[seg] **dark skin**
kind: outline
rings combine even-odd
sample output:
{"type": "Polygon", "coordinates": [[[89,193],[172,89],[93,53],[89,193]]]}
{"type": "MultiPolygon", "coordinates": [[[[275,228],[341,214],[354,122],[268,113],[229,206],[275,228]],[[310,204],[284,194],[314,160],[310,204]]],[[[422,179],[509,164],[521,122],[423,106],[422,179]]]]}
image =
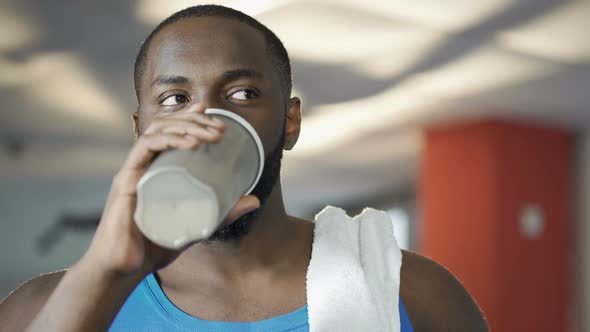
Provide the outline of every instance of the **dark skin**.
{"type": "MultiPolygon", "coordinates": [[[[36,330],[85,331],[106,329],[131,291],[149,273],[156,272],[163,289],[172,302],[189,314],[210,320],[235,321],[254,321],[292,312],[306,304],[305,276],[310,259],[314,227],[312,222],[289,216],[285,211],[279,180],[264,205],[254,196],[244,196],[224,220],[224,225],[255,209],[260,209],[248,235],[236,240],[198,243],[179,251],[166,250],[148,242],[138,231],[131,219],[135,204],[135,185],[156,154],[170,148],[198,149],[203,143],[213,143],[223,138],[223,127],[202,113],[207,108],[223,108],[236,113],[248,120],[258,132],[267,153],[277,146],[284,134],[284,150],[292,149],[296,145],[301,123],[301,101],[295,97],[285,96],[279,87],[279,78],[267,59],[264,37],[260,32],[235,20],[211,17],[183,20],[165,28],[154,38],[149,50],[140,92],[140,104],[133,117],[136,142],[125,163],[115,177],[99,227],[88,252],[70,270],[40,276],[20,287],[0,305],[0,325],[11,330],[36,330]],[[61,308],[77,308],[75,315],[61,308]],[[84,291],[85,297],[75,296],[84,291]]],[[[441,266],[419,255],[403,251],[400,294],[416,331],[487,331],[481,312],[459,282],[441,266]]]]}

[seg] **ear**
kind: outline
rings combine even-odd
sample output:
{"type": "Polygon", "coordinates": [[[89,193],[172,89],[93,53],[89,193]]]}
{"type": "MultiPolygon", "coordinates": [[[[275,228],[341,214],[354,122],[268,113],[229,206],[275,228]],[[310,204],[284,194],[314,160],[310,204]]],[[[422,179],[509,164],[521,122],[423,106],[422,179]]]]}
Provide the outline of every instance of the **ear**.
{"type": "Polygon", "coordinates": [[[295,145],[298,139],[300,133],[302,116],[301,101],[299,97],[294,97],[289,99],[289,108],[286,114],[285,142],[284,147],[285,150],[291,150],[295,145]]]}
{"type": "Polygon", "coordinates": [[[139,121],[138,114],[139,116],[138,110],[137,110],[132,113],[133,130],[134,136],[134,141],[138,141],[137,140],[139,137],[139,121]]]}

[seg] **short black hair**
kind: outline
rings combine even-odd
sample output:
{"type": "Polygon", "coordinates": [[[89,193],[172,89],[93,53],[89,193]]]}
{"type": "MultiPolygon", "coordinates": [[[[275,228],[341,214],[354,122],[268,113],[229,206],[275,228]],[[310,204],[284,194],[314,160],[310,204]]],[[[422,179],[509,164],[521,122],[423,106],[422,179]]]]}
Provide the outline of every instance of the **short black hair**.
{"type": "Polygon", "coordinates": [[[165,27],[186,18],[203,17],[220,17],[238,20],[262,32],[264,36],[267,50],[271,62],[278,75],[280,81],[280,85],[285,99],[290,98],[292,84],[291,67],[288,54],[284,46],[278,37],[268,28],[252,17],[237,10],[228,7],[217,5],[200,5],[187,8],[177,12],[170,16],[159,24],[150,34],[142,44],[135,60],[134,71],[134,80],[136,95],[139,102],[141,81],[144,71],[147,54],[151,41],[157,33],[165,27]]]}

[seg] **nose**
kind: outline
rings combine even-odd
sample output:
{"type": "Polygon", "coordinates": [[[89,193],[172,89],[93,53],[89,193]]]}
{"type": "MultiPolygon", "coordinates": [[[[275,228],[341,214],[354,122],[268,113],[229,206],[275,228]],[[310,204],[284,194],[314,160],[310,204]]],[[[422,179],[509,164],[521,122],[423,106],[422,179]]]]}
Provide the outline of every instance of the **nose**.
{"type": "Polygon", "coordinates": [[[190,105],[187,110],[187,112],[191,112],[204,113],[207,108],[208,108],[206,104],[204,103],[193,103],[195,104],[190,104],[190,105]]]}
{"type": "Polygon", "coordinates": [[[199,89],[193,93],[192,99],[186,110],[188,112],[197,112],[204,113],[205,110],[209,108],[224,108],[222,100],[218,96],[215,90],[207,87],[204,87],[199,89]]]}

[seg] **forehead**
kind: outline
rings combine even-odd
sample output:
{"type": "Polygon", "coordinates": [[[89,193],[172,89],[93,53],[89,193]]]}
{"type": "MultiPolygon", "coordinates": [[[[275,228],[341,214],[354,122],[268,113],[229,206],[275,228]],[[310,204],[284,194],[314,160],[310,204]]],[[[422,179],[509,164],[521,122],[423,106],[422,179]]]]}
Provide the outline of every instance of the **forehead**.
{"type": "Polygon", "coordinates": [[[144,73],[145,79],[165,73],[204,75],[218,73],[229,69],[242,68],[249,68],[257,70],[266,74],[270,68],[263,33],[246,24],[233,19],[214,17],[197,17],[183,19],[164,28],[156,35],[152,41],[147,54],[146,69],[144,73]]]}

